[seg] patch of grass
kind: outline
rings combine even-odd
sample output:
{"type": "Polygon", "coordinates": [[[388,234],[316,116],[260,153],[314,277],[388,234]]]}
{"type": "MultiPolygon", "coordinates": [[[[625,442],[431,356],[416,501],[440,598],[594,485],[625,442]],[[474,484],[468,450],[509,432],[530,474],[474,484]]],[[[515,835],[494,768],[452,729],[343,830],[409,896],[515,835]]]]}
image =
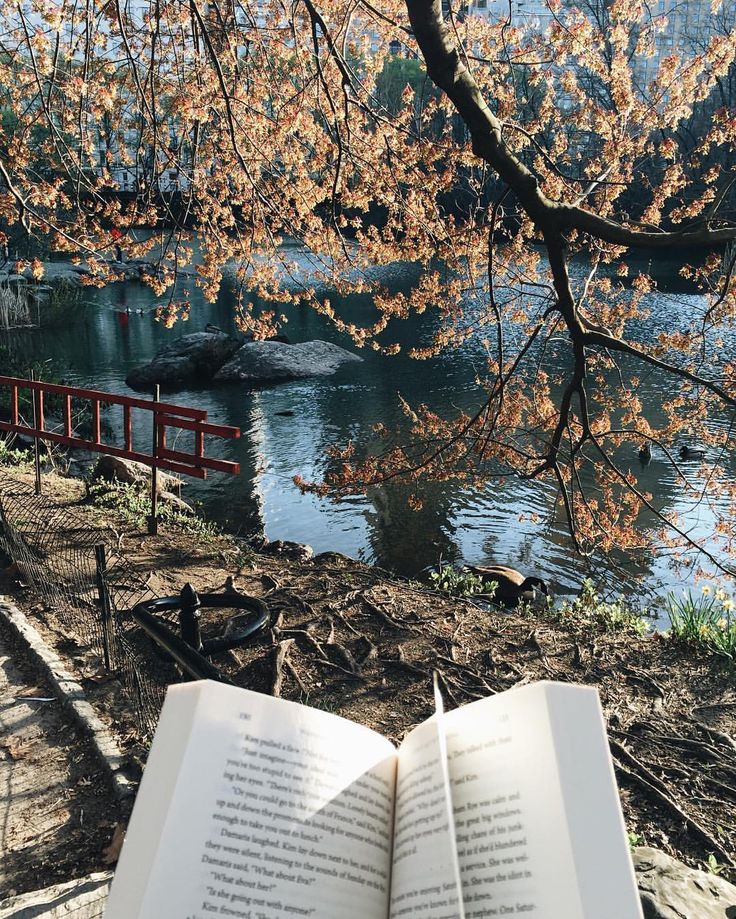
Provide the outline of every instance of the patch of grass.
{"type": "Polygon", "coordinates": [[[718,862],[714,854],[710,853],[704,865],[707,871],[715,875],[721,874],[726,866],[718,862]]]}
{"type": "MultiPolygon", "coordinates": [[[[99,509],[110,512],[126,523],[137,528],[144,528],[147,524],[151,508],[149,491],[144,488],[126,484],[100,484],[91,485],[89,492],[92,504],[99,509]]],[[[157,511],[157,520],[167,525],[176,527],[188,533],[208,539],[213,539],[221,535],[219,527],[197,515],[185,513],[174,505],[159,500],[157,511]]]]}
{"type": "Polygon", "coordinates": [[[477,574],[457,569],[450,565],[445,565],[429,573],[429,580],[432,587],[436,590],[449,593],[454,595],[493,594],[498,586],[496,582],[487,581],[477,574]]]}
{"type": "Polygon", "coordinates": [[[309,694],[301,693],[299,700],[301,704],[332,714],[340,715],[340,705],[338,701],[315,698],[309,694]]]}
{"type": "Polygon", "coordinates": [[[630,851],[632,851],[636,848],[644,844],[643,837],[639,833],[630,831],[627,834],[627,839],[630,851]]]}
{"type": "Polygon", "coordinates": [[[25,467],[31,465],[34,459],[33,450],[29,449],[13,449],[5,438],[0,438],[0,466],[9,467],[25,467]]]}
{"type": "Polygon", "coordinates": [[[32,325],[28,294],[17,286],[0,285],[0,328],[5,330],[32,325]]]}
{"type": "Polygon", "coordinates": [[[564,601],[557,607],[549,607],[551,616],[561,619],[567,618],[596,625],[608,631],[629,631],[641,636],[645,635],[650,627],[645,610],[633,607],[625,598],[620,597],[612,601],[604,600],[596,591],[592,580],[586,579],[583,583],[580,595],[572,601],[564,601]]]}
{"type": "Polygon", "coordinates": [[[708,585],[704,585],[701,596],[694,596],[688,590],[681,598],[671,593],[667,597],[667,611],[670,622],[670,636],[676,640],[701,646],[732,659],[736,658],[736,617],[734,613],[736,606],[733,599],[722,590],[714,590],[708,585]]]}

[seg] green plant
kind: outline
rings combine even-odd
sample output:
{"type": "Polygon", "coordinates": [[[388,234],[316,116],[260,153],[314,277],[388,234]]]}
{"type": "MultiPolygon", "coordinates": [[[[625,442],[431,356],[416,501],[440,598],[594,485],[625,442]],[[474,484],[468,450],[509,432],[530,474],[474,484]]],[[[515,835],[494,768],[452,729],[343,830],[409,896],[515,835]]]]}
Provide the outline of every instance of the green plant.
{"type": "Polygon", "coordinates": [[[24,466],[33,462],[33,451],[30,449],[20,449],[22,448],[13,449],[5,438],[0,438],[0,466],[24,466]]]}
{"type": "MultiPolygon", "coordinates": [[[[90,486],[89,493],[93,505],[99,509],[113,513],[129,525],[141,528],[145,526],[150,515],[151,504],[148,490],[134,485],[101,483],[90,486]]],[[[160,501],[157,508],[157,519],[165,524],[174,526],[187,532],[206,538],[214,538],[220,535],[219,527],[194,514],[186,513],[173,505],[160,501]]]]}
{"type": "Polygon", "coordinates": [[[670,635],[678,640],[702,645],[715,652],[733,659],[736,655],[736,618],[733,613],[736,605],[731,597],[722,590],[715,590],[709,585],[705,585],[700,596],[693,596],[690,591],[685,592],[681,598],[671,593],[667,596],[667,611],[670,622],[670,635]]]}
{"type": "Polygon", "coordinates": [[[450,565],[445,565],[429,573],[429,581],[434,589],[457,595],[487,594],[492,596],[497,587],[497,582],[487,581],[477,574],[457,569],[450,565]]]}
{"type": "Polygon", "coordinates": [[[644,612],[631,606],[624,597],[611,601],[604,600],[597,592],[592,579],[585,579],[579,596],[572,601],[565,601],[553,611],[559,619],[569,618],[587,621],[603,627],[609,631],[631,631],[641,636],[645,635],[649,629],[650,625],[644,612]]]}
{"type": "Polygon", "coordinates": [[[340,710],[340,706],[339,702],[335,700],[315,699],[308,693],[301,693],[299,700],[301,704],[326,712],[332,714],[339,714],[340,710]]]}
{"type": "Polygon", "coordinates": [[[710,853],[707,858],[705,865],[708,871],[714,875],[718,875],[723,872],[725,865],[720,864],[714,855],[710,853]]]}
{"type": "Polygon", "coordinates": [[[644,841],[642,836],[636,832],[629,831],[627,834],[627,839],[630,850],[642,845],[644,841]]]}

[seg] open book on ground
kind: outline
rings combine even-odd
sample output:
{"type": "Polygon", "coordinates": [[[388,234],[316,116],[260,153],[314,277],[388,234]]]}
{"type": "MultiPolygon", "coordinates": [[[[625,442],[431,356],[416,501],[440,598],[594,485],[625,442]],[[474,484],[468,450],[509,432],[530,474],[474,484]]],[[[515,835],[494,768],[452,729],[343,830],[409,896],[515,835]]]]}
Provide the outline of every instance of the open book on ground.
{"type": "Polygon", "coordinates": [[[323,711],[211,681],[174,686],[169,689],[122,851],[105,915],[106,919],[280,919],[285,916],[324,919],[471,919],[524,916],[534,919],[639,919],[641,912],[597,692],[587,687],[537,682],[432,717],[412,731],[397,750],[378,733],[323,711]]]}

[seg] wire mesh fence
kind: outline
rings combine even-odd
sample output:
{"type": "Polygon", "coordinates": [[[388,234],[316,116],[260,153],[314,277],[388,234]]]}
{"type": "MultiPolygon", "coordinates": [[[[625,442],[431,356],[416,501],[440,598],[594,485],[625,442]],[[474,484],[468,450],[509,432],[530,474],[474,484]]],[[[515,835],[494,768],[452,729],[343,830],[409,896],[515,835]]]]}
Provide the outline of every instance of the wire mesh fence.
{"type": "Polygon", "coordinates": [[[17,567],[18,575],[36,589],[63,628],[99,658],[103,666],[121,675],[129,697],[130,705],[142,735],[150,735],[154,730],[167,685],[178,677],[172,664],[157,654],[129,613],[134,604],[154,598],[144,580],[118,550],[115,534],[103,524],[97,525],[80,509],[50,494],[37,495],[32,485],[12,477],[2,477],[0,481],[0,547],[17,567]]]}

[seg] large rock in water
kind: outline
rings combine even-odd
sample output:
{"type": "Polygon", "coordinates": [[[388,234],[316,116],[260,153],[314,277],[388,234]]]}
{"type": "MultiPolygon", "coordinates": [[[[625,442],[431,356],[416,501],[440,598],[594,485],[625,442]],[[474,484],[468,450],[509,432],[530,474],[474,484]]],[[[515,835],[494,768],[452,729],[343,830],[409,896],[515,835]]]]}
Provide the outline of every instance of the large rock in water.
{"type": "Polygon", "coordinates": [[[363,361],[360,357],[332,343],[316,340],[299,344],[287,344],[275,341],[257,341],[244,344],[226,364],[214,376],[215,381],[249,383],[253,385],[291,380],[318,375],[328,375],[334,373],[342,364],[363,361]]]}
{"type": "Polygon", "coordinates": [[[219,369],[241,346],[241,342],[222,332],[198,332],[183,336],[158,352],[151,363],[134,369],[127,375],[126,384],[135,390],[149,390],[156,384],[171,387],[189,383],[208,382],[219,369]]]}
{"type": "Polygon", "coordinates": [[[649,847],[639,847],[634,850],[633,858],[645,919],[736,919],[736,887],[717,875],[691,868],[660,851],[649,847]]]}

